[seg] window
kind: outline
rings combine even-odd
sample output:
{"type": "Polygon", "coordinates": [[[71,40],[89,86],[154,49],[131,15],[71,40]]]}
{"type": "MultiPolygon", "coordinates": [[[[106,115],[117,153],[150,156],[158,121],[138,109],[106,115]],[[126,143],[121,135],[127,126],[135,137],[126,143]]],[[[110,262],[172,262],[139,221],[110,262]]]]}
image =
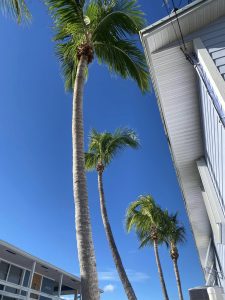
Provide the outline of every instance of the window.
{"type": "Polygon", "coordinates": [[[39,299],[42,300],[50,300],[52,299],[42,296],[41,295],[39,299]]]}
{"type": "Polygon", "coordinates": [[[30,295],[31,300],[32,299],[39,299],[39,295],[32,293],[30,295]]]}
{"type": "Polygon", "coordinates": [[[18,289],[6,286],[5,289],[5,291],[10,293],[17,294],[19,293],[19,290],[18,289]]]}
{"type": "Polygon", "coordinates": [[[32,285],[31,288],[35,290],[40,291],[41,284],[42,278],[42,276],[38,274],[35,273],[33,277],[32,285]]]}
{"type": "Polygon", "coordinates": [[[12,283],[17,284],[19,285],[21,281],[21,278],[23,270],[21,268],[11,265],[8,278],[7,282],[8,281],[12,283]]]}
{"type": "Polygon", "coordinates": [[[30,271],[26,270],[25,273],[24,280],[23,281],[23,285],[24,287],[28,287],[29,280],[30,276],[30,271]]]}
{"type": "Polygon", "coordinates": [[[55,283],[53,280],[43,277],[41,292],[48,294],[53,295],[54,291],[54,287],[55,283]]]}
{"type": "Polygon", "coordinates": [[[22,289],[20,294],[23,296],[27,296],[27,292],[23,290],[22,289]]]}
{"type": "Polygon", "coordinates": [[[2,261],[0,261],[0,279],[2,280],[6,280],[7,275],[9,267],[9,264],[2,261]]]}

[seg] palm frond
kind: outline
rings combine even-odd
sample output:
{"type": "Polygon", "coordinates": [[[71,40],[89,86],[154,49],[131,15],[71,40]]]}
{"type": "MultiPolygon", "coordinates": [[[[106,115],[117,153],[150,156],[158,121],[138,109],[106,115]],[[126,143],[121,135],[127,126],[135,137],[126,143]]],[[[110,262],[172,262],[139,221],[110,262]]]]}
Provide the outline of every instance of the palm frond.
{"type": "Polygon", "coordinates": [[[97,165],[98,161],[98,158],[96,154],[95,153],[87,152],[85,154],[85,166],[86,170],[90,171],[95,169],[97,165]]]}
{"type": "Polygon", "coordinates": [[[179,223],[178,219],[178,215],[176,212],[175,214],[171,214],[169,217],[168,234],[168,238],[167,236],[168,243],[172,243],[171,242],[175,245],[183,243],[186,241],[186,234],[184,226],[179,223]]]}
{"type": "Polygon", "coordinates": [[[125,40],[121,40],[109,41],[106,40],[105,42],[97,41],[93,43],[96,55],[100,64],[105,63],[108,67],[111,72],[119,75],[125,79],[132,79],[137,82],[138,85],[142,92],[145,92],[149,90],[149,73],[146,66],[146,61],[143,52],[139,50],[134,41],[125,40]]]}
{"type": "Polygon", "coordinates": [[[92,162],[98,164],[96,163],[100,162],[107,166],[118,153],[120,151],[127,147],[136,148],[140,145],[136,134],[133,130],[127,129],[123,129],[119,128],[113,133],[106,132],[100,133],[95,130],[91,130],[89,138],[89,149],[88,153],[92,156],[92,162]]]}
{"type": "Polygon", "coordinates": [[[152,245],[154,237],[153,236],[153,231],[157,236],[157,243],[165,243],[167,235],[167,223],[165,220],[164,212],[162,210],[155,202],[152,196],[148,195],[144,196],[140,196],[137,200],[129,205],[126,216],[126,227],[128,232],[133,228],[137,234],[138,238],[140,241],[140,247],[143,247],[147,245],[152,245]]]}
{"type": "Polygon", "coordinates": [[[76,74],[78,63],[78,61],[76,55],[74,55],[74,51],[75,51],[73,43],[58,43],[56,46],[56,52],[60,62],[62,71],[65,81],[65,88],[68,92],[73,90],[76,74]]]}
{"type": "Polygon", "coordinates": [[[85,25],[84,22],[82,6],[79,1],[71,0],[45,0],[45,3],[48,7],[51,15],[54,21],[54,24],[56,27],[65,25],[66,26],[69,24],[81,24],[85,25]]]}
{"type": "Polygon", "coordinates": [[[93,8],[94,8],[95,23],[95,29],[93,33],[93,41],[97,41],[106,40],[111,36],[118,39],[124,38],[128,35],[133,35],[138,33],[145,25],[144,13],[140,10],[140,6],[138,5],[136,0],[126,1],[128,0],[113,1],[115,0],[109,0],[107,1],[99,1],[93,2],[97,7],[97,9],[93,7],[95,5],[92,5],[91,15],[89,10],[87,10],[87,14],[91,18],[93,14],[93,8]]]}
{"type": "Polygon", "coordinates": [[[77,50],[78,46],[85,42],[86,36],[86,25],[84,21],[83,8],[85,1],[65,0],[45,0],[45,2],[53,19],[54,23],[55,34],[54,39],[57,42],[56,47],[56,53],[59,59],[62,69],[63,74],[65,79],[65,90],[73,90],[78,62],[77,57],[77,50]]]}
{"type": "Polygon", "coordinates": [[[73,87],[71,79],[75,80],[73,74],[76,74],[76,70],[72,70],[71,66],[77,67],[76,61],[77,49],[81,46],[87,44],[93,47],[94,53],[98,59],[99,63],[105,63],[108,67],[110,71],[115,73],[124,78],[129,78],[135,80],[143,93],[149,90],[149,74],[143,52],[137,47],[137,41],[132,38],[144,25],[144,19],[143,14],[138,5],[136,0],[91,0],[87,2],[83,0],[45,0],[53,19],[54,23],[55,35],[54,40],[60,44],[68,44],[60,50],[61,52],[60,58],[63,68],[67,72],[63,72],[70,78],[66,77],[67,87],[73,87]],[[66,55],[62,55],[62,50],[69,50],[70,56],[66,55]]]}
{"type": "Polygon", "coordinates": [[[17,20],[18,23],[25,22],[29,22],[31,19],[31,15],[29,10],[26,4],[25,0],[1,0],[0,4],[0,8],[2,12],[4,15],[8,15],[16,20],[17,20]]]}

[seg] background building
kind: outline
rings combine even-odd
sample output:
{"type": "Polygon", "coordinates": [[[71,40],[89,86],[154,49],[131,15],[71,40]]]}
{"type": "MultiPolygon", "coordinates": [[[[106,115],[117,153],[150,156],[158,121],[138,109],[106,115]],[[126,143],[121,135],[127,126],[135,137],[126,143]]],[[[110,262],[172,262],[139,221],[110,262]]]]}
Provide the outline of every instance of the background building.
{"type": "Polygon", "coordinates": [[[80,298],[80,280],[79,278],[60,269],[29,254],[3,241],[0,241],[0,300],[34,299],[43,300],[56,300],[63,299],[64,296],[71,296],[71,299],[76,299],[80,298]]]}
{"type": "MultiPolygon", "coordinates": [[[[192,228],[207,286],[217,286],[225,288],[224,274],[225,270],[225,80],[225,0],[198,0],[179,10],[176,10],[167,17],[141,31],[141,38],[150,70],[153,84],[172,156],[192,228]]],[[[225,299],[221,288],[217,288],[217,292],[221,294],[218,299],[225,299]]],[[[199,296],[195,299],[206,299],[199,296]]]]}

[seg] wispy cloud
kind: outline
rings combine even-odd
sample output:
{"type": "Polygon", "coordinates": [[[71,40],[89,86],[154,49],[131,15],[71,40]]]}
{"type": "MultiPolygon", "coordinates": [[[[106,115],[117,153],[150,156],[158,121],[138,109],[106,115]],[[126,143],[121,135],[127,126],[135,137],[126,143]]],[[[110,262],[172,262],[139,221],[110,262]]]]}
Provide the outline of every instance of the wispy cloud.
{"type": "Polygon", "coordinates": [[[103,292],[113,292],[115,290],[115,286],[113,284],[109,284],[105,286],[104,286],[103,290],[105,291],[103,292]]]}
{"type": "MultiPolygon", "coordinates": [[[[103,281],[107,281],[116,282],[120,281],[119,277],[116,270],[114,269],[109,269],[111,270],[99,272],[99,280],[103,281]]],[[[145,281],[149,279],[149,276],[145,273],[132,270],[128,269],[126,271],[128,276],[130,280],[130,281],[135,282],[141,282],[145,281]]]]}
{"type": "Polygon", "coordinates": [[[74,295],[65,295],[61,296],[62,299],[69,300],[74,300],[74,295]]]}

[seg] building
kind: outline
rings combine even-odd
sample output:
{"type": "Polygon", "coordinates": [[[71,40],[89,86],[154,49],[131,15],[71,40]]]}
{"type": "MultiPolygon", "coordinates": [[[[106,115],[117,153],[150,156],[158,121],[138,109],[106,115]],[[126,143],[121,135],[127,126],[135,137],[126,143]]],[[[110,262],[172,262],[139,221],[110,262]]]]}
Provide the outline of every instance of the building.
{"type": "Polygon", "coordinates": [[[80,299],[80,280],[79,278],[60,269],[25,252],[5,242],[0,240],[0,300],[34,299],[43,300],[59,300],[69,296],[69,299],[80,299]]]}
{"type": "MultiPolygon", "coordinates": [[[[225,0],[197,0],[179,10],[175,10],[166,17],[141,31],[140,35],[145,52],[164,127],[172,157],[190,221],[205,278],[206,286],[225,287],[225,154],[225,9],[225,0]]],[[[217,290],[221,295],[214,299],[225,299],[221,288],[208,289],[208,292],[217,290]]],[[[203,299],[199,295],[198,300],[203,299]]]]}

